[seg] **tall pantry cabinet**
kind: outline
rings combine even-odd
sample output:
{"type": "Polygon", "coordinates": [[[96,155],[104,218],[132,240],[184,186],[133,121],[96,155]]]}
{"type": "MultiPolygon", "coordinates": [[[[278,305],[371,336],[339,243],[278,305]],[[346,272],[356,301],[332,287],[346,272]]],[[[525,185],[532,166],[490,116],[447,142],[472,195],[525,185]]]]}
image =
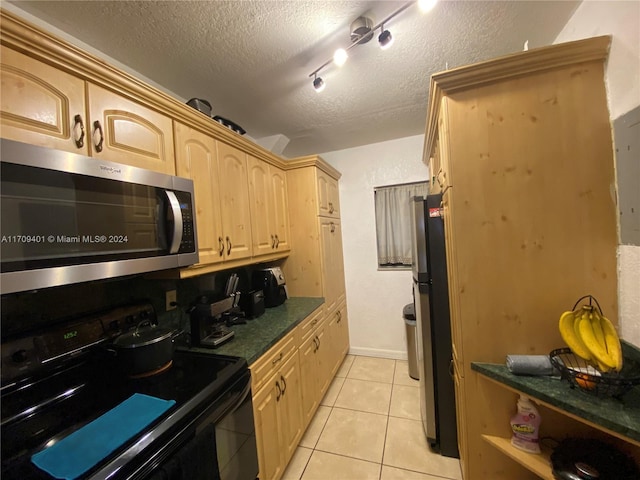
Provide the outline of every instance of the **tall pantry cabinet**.
{"type": "MultiPolygon", "coordinates": [[[[528,467],[526,454],[519,462],[517,453],[509,451],[510,417],[515,411],[516,394],[487,380],[471,369],[471,362],[504,363],[506,354],[545,354],[564,345],[558,330],[558,317],[583,295],[593,294],[611,321],[617,321],[616,226],[616,196],[611,131],[604,81],[604,66],[611,38],[602,37],[546,47],[432,75],[424,160],[431,165],[432,191],[444,191],[443,199],[453,343],[453,371],[455,383],[461,460],[464,480],[539,479],[528,467]],[[506,439],[504,450],[497,449],[488,439],[506,439]]],[[[577,429],[569,418],[543,408],[541,434],[561,438],[577,429]]]]}
{"type": "Polygon", "coordinates": [[[296,296],[324,297],[326,337],[324,348],[330,347],[330,352],[323,363],[321,376],[331,376],[336,372],[348,350],[349,342],[347,320],[341,225],[339,215],[340,210],[338,191],[338,181],[341,174],[318,156],[309,156],[291,160],[287,164],[287,174],[291,241],[296,253],[285,260],[283,266],[289,295],[296,296]]]}

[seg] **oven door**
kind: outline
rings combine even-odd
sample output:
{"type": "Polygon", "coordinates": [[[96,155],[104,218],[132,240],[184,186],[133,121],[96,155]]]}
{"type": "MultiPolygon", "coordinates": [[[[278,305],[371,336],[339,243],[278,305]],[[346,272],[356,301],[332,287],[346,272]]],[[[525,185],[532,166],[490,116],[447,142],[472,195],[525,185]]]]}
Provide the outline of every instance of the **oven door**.
{"type": "Polygon", "coordinates": [[[207,412],[198,419],[195,425],[195,433],[186,441],[181,441],[178,448],[172,449],[173,453],[150,472],[142,469],[135,475],[126,478],[150,480],[255,480],[258,476],[258,462],[252,400],[250,385],[250,375],[248,371],[235,385],[212,405],[207,412]]]}

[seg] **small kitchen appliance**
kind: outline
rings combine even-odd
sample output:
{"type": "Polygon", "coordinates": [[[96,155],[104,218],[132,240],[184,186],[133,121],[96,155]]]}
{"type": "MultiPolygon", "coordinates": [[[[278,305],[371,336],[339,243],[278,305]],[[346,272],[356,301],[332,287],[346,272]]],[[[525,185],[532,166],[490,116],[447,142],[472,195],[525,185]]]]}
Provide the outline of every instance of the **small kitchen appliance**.
{"type": "Polygon", "coordinates": [[[188,266],[198,262],[197,231],[194,210],[194,186],[192,180],[80,155],[0,138],[0,229],[3,233],[0,248],[1,293],[5,294],[188,266]]]}
{"type": "Polygon", "coordinates": [[[233,295],[216,300],[206,295],[201,296],[191,310],[191,342],[192,346],[198,346],[208,348],[214,348],[233,338],[235,332],[226,325],[229,324],[238,323],[238,315],[237,303],[239,299],[239,294],[233,294],[233,295]]]}
{"type": "Polygon", "coordinates": [[[267,308],[279,306],[284,303],[288,296],[285,279],[280,267],[271,267],[253,271],[252,277],[252,287],[258,290],[262,290],[264,294],[264,304],[267,308]]]}
{"type": "Polygon", "coordinates": [[[265,310],[264,294],[262,290],[252,290],[242,294],[239,305],[241,309],[245,314],[245,318],[250,319],[256,318],[264,314],[265,310]]]}

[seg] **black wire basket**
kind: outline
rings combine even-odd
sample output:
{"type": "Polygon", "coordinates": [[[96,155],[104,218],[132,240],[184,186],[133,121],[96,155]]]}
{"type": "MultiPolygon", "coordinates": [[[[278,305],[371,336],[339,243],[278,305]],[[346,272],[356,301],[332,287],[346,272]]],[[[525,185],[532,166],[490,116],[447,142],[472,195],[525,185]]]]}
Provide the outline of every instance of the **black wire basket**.
{"type": "Polygon", "coordinates": [[[573,353],[570,348],[554,349],[550,354],[551,363],[559,370],[562,378],[567,380],[572,388],[577,388],[599,396],[603,396],[620,398],[630,390],[640,384],[640,363],[630,358],[625,358],[623,369],[619,372],[602,372],[573,353]]]}

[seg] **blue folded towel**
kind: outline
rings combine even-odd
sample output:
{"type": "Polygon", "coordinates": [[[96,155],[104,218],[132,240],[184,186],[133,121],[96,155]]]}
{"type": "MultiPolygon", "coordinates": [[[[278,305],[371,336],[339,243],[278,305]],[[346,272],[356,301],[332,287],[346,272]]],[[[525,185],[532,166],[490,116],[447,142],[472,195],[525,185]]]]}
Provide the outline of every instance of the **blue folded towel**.
{"type": "Polygon", "coordinates": [[[31,461],[41,469],[58,479],[72,480],[77,478],[98,463],[149,425],[175,404],[175,400],[165,400],[150,396],[136,393],[126,400],[100,417],[51,446],[33,455],[31,461]]]}

